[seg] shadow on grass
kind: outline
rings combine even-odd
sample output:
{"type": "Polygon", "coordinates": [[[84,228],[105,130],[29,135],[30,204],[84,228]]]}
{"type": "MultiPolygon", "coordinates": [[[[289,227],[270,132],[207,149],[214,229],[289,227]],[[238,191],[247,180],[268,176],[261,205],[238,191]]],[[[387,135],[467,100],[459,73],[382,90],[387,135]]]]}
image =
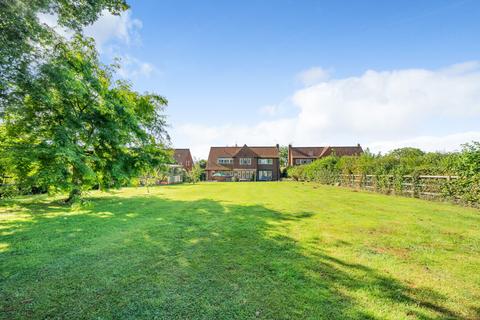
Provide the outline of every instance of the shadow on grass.
{"type": "Polygon", "coordinates": [[[124,198],[112,196],[92,199],[92,205],[84,210],[70,212],[67,208],[56,203],[18,203],[27,213],[28,219],[3,224],[0,242],[4,244],[4,251],[0,253],[0,309],[2,318],[131,318],[192,319],[239,319],[254,318],[279,319],[374,319],[372,312],[354,297],[356,292],[365,292],[382,308],[393,306],[404,314],[421,319],[458,318],[462,316],[442,306],[447,298],[426,288],[412,288],[366,266],[340,260],[320,250],[309,251],[287,236],[282,223],[309,218],[313,214],[306,212],[292,214],[277,212],[259,205],[245,206],[221,203],[212,200],[176,201],[151,196],[124,198]]]}

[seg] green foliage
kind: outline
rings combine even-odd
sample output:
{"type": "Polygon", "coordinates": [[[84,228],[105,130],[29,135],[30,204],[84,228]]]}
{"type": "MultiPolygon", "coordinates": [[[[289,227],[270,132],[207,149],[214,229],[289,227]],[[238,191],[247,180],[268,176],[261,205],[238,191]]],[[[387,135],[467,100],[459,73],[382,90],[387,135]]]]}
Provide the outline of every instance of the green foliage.
{"type": "Polygon", "coordinates": [[[471,204],[476,204],[480,203],[480,142],[472,142],[464,145],[462,151],[456,159],[457,161],[452,165],[457,173],[461,177],[457,180],[451,181],[446,190],[449,194],[451,196],[471,204]]]}
{"type": "Polygon", "coordinates": [[[190,182],[194,184],[200,181],[203,173],[204,173],[204,169],[202,168],[201,164],[197,162],[197,163],[194,164],[191,170],[186,172],[186,174],[188,182],[190,182]]]}
{"type": "Polygon", "coordinates": [[[50,59],[40,66],[36,75],[19,83],[24,93],[21,103],[8,105],[5,117],[5,146],[15,157],[13,171],[21,189],[27,191],[34,186],[50,191],[70,191],[72,196],[95,185],[105,188],[117,187],[127,184],[131,177],[137,175],[146,166],[154,167],[166,161],[168,157],[163,146],[168,140],[163,109],[167,102],[163,97],[153,94],[139,94],[133,91],[127,82],[112,80],[112,68],[102,66],[92,41],[78,36],[69,43],[59,42],[50,59]]]}
{"type": "Polygon", "coordinates": [[[94,22],[105,10],[116,15],[129,8],[124,0],[76,1],[72,0],[0,1],[0,176],[2,188],[6,185],[6,176],[15,181],[15,188],[22,192],[70,191],[70,201],[80,196],[82,190],[97,186],[101,188],[116,187],[129,184],[130,178],[149,167],[155,167],[168,160],[163,147],[168,140],[163,113],[163,109],[167,102],[164,98],[155,94],[139,94],[133,91],[129,83],[112,80],[114,68],[104,66],[100,63],[92,39],[84,39],[81,35],[82,28],[94,22]],[[77,34],[72,40],[67,40],[60,36],[51,28],[39,21],[39,14],[55,15],[59,24],[77,34]]]}
{"type": "Polygon", "coordinates": [[[280,146],[279,151],[280,167],[283,168],[288,166],[288,147],[286,146],[280,146]]]}
{"type": "Polygon", "coordinates": [[[372,155],[368,150],[360,156],[342,157],[329,156],[315,161],[310,164],[288,168],[288,176],[295,180],[308,181],[314,181],[327,184],[333,184],[352,185],[350,175],[359,176],[361,186],[365,184],[366,176],[373,176],[374,189],[386,193],[392,192],[402,194],[407,183],[413,187],[412,192],[415,197],[420,191],[419,175],[434,175],[459,176],[459,178],[448,181],[440,186],[440,190],[445,197],[471,204],[480,204],[480,142],[474,142],[470,144],[466,144],[461,152],[453,153],[424,152],[415,148],[407,148],[397,149],[385,155],[372,155]]]}
{"type": "Polygon", "coordinates": [[[206,175],[205,171],[207,164],[207,160],[202,159],[198,161],[198,163],[200,167],[202,170],[202,172],[200,176],[200,180],[202,181],[206,181],[206,175]]]}
{"type": "Polygon", "coordinates": [[[59,37],[54,30],[39,21],[38,14],[54,14],[58,19],[58,24],[76,32],[80,32],[82,28],[94,22],[104,10],[116,15],[129,8],[124,0],[105,0],[87,1],[65,0],[8,0],[0,2],[0,116],[4,111],[5,106],[11,103],[20,103],[23,99],[22,90],[18,84],[36,73],[37,69],[43,60],[48,59],[51,53],[55,52],[57,42],[59,37]]]}

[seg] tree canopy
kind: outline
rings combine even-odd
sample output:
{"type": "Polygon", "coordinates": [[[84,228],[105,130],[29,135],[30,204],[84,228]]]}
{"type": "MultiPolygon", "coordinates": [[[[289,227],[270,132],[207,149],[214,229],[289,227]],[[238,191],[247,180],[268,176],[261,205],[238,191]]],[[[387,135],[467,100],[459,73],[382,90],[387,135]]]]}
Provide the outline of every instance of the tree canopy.
{"type": "Polygon", "coordinates": [[[156,166],[169,160],[169,155],[165,150],[165,145],[169,142],[164,111],[167,101],[164,97],[151,93],[142,94],[135,92],[127,81],[115,80],[116,66],[106,66],[100,62],[93,39],[85,38],[80,32],[83,26],[93,22],[104,9],[116,14],[127,8],[125,1],[115,0],[91,1],[55,0],[26,1],[14,0],[0,3],[1,18],[0,73],[0,146],[1,150],[0,169],[14,175],[19,188],[25,192],[37,189],[44,191],[70,191],[69,201],[86,189],[96,186],[101,188],[118,187],[148,166],[156,166]],[[38,15],[41,11],[57,15],[59,24],[77,32],[75,36],[68,40],[58,36],[53,30],[38,22],[38,15]]]}

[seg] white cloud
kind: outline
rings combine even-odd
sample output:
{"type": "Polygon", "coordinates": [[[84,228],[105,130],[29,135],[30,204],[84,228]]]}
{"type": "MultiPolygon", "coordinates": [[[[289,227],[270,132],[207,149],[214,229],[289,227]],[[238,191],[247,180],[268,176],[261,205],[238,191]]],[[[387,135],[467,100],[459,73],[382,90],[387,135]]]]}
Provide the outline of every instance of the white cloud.
{"type": "MultiPolygon", "coordinates": [[[[131,79],[135,79],[141,77],[149,77],[156,69],[152,64],[140,60],[127,54],[121,53],[122,49],[121,46],[128,46],[134,44],[138,44],[141,42],[139,32],[142,27],[142,23],[140,19],[133,18],[130,10],[125,11],[118,15],[113,15],[105,9],[99,18],[91,25],[85,27],[83,31],[84,35],[94,38],[96,44],[97,50],[101,52],[106,56],[111,58],[115,57],[119,58],[120,67],[117,73],[120,78],[131,79]]],[[[41,13],[37,15],[40,22],[52,27],[58,34],[68,39],[72,37],[74,33],[70,30],[58,25],[58,18],[56,14],[51,14],[41,13]]]]}
{"type": "MultiPolygon", "coordinates": [[[[94,38],[97,46],[97,49],[102,50],[106,44],[116,41],[122,44],[128,45],[138,43],[140,42],[139,30],[142,28],[142,23],[140,19],[132,18],[132,14],[130,10],[125,11],[118,15],[114,15],[105,9],[93,24],[86,26],[83,30],[84,35],[94,38]]],[[[73,35],[73,31],[58,25],[58,14],[40,13],[37,16],[40,22],[52,27],[59,35],[69,38],[73,35]]]]}
{"type": "Polygon", "coordinates": [[[72,37],[74,33],[70,30],[64,27],[59,26],[58,23],[58,17],[56,14],[42,13],[38,13],[37,16],[39,22],[44,24],[54,29],[56,33],[60,35],[65,38],[70,38],[72,37]]]}
{"type": "Polygon", "coordinates": [[[274,116],[278,114],[280,110],[280,106],[276,105],[267,105],[260,108],[259,111],[260,114],[270,116],[274,116]]]}
{"type": "Polygon", "coordinates": [[[129,55],[125,55],[119,58],[119,63],[120,67],[117,71],[118,77],[126,79],[135,79],[140,77],[144,77],[148,78],[152,73],[156,71],[155,67],[151,63],[144,62],[129,55]]]}
{"type": "Polygon", "coordinates": [[[402,140],[382,141],[373,142],[366,145],[372,152],[376,153],[380,152],[385,153],[394,149],[407,146],[412,147],[419,148],[425,151],[435,152],[436,151],[442,152],[453,151],[458,151],[461,149],[461,145],[473,141],[480,141],[480,131],[468,131],[470,132],[457,133],[440,136],[421,136],[409,139],[402,140]]]}
{"type": "Polygon", "coordinates": [[[142,24],[141,20],[133,18],[130,9],[121,13],[121,15],[114,15],[107,11],[104,11],[97,21],[84,29],[84,34],[95,39],[98,48],[100,49],[110,42],[115,41],[128,45],[140,42],[139,30],[142,28],[142,24]]]}
{"type": "Polygon", "coordinates": [[[376,151],[387,151],[393,148],[412,145],[421,147],[427,150],[451,150],[458,149],[459,145],[473,139],[480,140],[478,128],[472,128],[472,123],[480,123],[480,62],[469,62],[438,70],[412,69],[386,71],[376,71],[370,70],[359,76],[325,81],[296,91],[291,99],[296,108],[296,115],[290,118],[280,118],[269,121],[263,121],[251,126],[231,125],[214,126],[195,124],[182,125],[174,129],[173,137],[183,145],[190,145],[200,156],[205,157],[210,145],[243,144],[279,144],[313,145],[354,144],[360,142],[376,151]],[[459,124],[465,124],[464,128],[458,129],[459,124]]]}
{"type": "Polygon", "coordinates": [[[303,85],[308,86],[316,84],[320,82],[328,80],[330,76],[330,72],[320,67],[312,67],[312,68],[305,70],[301,72],[296,76],[297,80],[303,84],[303,85]]]}

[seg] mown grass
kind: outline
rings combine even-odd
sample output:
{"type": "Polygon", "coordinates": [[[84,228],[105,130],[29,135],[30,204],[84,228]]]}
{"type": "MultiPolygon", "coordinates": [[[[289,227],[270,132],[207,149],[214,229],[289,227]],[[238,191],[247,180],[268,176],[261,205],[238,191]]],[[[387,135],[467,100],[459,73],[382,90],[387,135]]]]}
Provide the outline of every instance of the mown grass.
{"type": "Polygon", "coordinates": [[[480,211],[446,204],[360,192],[306,183],[275,182],[271,183],[212,183],[156,187],[149,190],[129,188],[109,193],[94,192],[89,196],[90,204],[83,209],[72,209],[49,197],[27,197],[3,202],[0,206],[0,317],[6,319],[24,318],[147,319],[465,319],[480,318],[480,211]]]}

